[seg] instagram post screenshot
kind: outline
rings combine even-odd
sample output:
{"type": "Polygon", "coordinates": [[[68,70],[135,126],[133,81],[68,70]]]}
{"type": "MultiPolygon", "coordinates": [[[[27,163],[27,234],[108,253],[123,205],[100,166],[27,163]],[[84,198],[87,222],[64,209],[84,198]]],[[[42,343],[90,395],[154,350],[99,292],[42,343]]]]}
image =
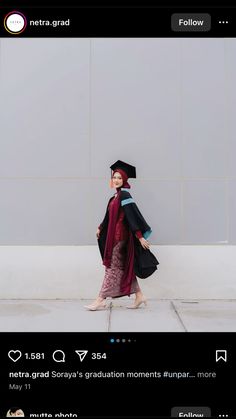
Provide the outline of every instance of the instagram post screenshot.
{"type": "Polygon", "coordinates": [[[73,6],[70,1],[59,6],[45,1],[30,3],[2,2],[0,6],[0,343],[0,417],[53,418],[130,419],[186,417],[236,418],[235,393],[236,355],[236,149],[235,123],[236,95],[236,9],[229,6],[216,7],[209,3],[169,5],[148,0],[82,1],[73,6]]]}

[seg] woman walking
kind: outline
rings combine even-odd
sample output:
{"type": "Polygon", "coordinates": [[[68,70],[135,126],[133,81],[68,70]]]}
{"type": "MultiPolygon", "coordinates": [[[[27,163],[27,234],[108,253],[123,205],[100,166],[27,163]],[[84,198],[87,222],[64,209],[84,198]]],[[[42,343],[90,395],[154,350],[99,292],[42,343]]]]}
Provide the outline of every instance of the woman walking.
{"type": "Polygon", "coordinates": [[[106,298],[109,297],[115,298],[135,294],[135,299],[134,304],[126,308],[136,309],[142,304],[147,305],[147,299],[143,294],[137,280],[134,269],[135,263],[136,247],[141,245],[144,249],[149,249],[150,245],[147,239],[151,233],[151,229],[143,217],[129,192],[130,186],[127,182],[128,178],[136,178],[136,171],[135,167],[119,160],[110,167],[113,170],[110,187],[116,188],[116,193],[109,200],[103,222],[98,227],[96,234],[101,255],[105,269],[105,276],[98,296],[92,304],[84,307],[90,310],[97,310],[101,308],[106,308],[106,298]]]}

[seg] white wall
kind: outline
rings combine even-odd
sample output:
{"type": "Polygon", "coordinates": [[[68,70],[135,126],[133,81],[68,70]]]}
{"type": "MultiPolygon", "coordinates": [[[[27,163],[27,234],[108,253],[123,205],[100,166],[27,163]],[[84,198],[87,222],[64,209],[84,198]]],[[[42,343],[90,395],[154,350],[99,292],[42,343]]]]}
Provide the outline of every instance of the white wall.
{"type": "MultiPolygon", "coordinates": [[[[104,275],[104,267],[101,262],[100,254],[96,246],[0,246],[0,293],[1,299],[65,299],[94,298],[99,291],[104,275]]],[[[212,299],[236,299],[236,284],[235,277],[236,267],[235,246],[162,246],[152,246],[152,250],[160,262],[158,269],[150,278],[139,280],[142,289],[149,298],[212,299]]]]}
{"type": "Polygon", "coordinates": [[[211,38],[145,39],[55,39],[6,38],[0,40],[0,77],[1,88],[0,122],[1,126],[0,143],[0,245],[92,245],[96,243],[95,230],[103,217],[108,198],[113,192],[107,187],[110,174],[109,166],[119,158],[137,166],[137,180],[130,182],[135,200],[153,231],[152,242],[157,245],[220,244],[236,244],[236,150],[235,127],[236,91],[236,39],[211,38]]]}

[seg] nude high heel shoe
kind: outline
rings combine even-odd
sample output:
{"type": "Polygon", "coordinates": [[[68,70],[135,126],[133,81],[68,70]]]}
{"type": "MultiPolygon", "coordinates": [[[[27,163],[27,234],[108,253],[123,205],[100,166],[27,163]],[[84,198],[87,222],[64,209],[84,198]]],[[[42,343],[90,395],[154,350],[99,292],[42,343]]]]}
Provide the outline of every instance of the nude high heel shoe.
{"type": "Polygon", "coordinates": [[[132,305],[130,306],[126,306],[126,308],[131,309],[137,309],[141,304],[145,304],[143,305],[147,306],[147,298],[143,296],[143,297],[132,305]]]}
{"type": "Polygon", "coordinates": [[[89,310],[91,311],[95,311],[100,309],[104,309],[108,307],[107,306],[105,302],[103,300],[102,302],[98,302],[94,304],[89,305],[85,305],[84,307],[89,310]]]}

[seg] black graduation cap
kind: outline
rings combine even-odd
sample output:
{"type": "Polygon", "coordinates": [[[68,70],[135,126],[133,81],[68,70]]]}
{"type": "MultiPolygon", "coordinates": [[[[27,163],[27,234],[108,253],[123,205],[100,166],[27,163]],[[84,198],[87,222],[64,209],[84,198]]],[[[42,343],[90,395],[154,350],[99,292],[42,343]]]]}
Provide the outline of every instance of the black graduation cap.
{"type": "Polygon", "coordinates": [[[127,174],[128,178],[136,178],[136,168],[133,166],[120,160],[117,160],[114,164],[109,167],[114,171],[117,169],[121,169],[127,174]]]}

